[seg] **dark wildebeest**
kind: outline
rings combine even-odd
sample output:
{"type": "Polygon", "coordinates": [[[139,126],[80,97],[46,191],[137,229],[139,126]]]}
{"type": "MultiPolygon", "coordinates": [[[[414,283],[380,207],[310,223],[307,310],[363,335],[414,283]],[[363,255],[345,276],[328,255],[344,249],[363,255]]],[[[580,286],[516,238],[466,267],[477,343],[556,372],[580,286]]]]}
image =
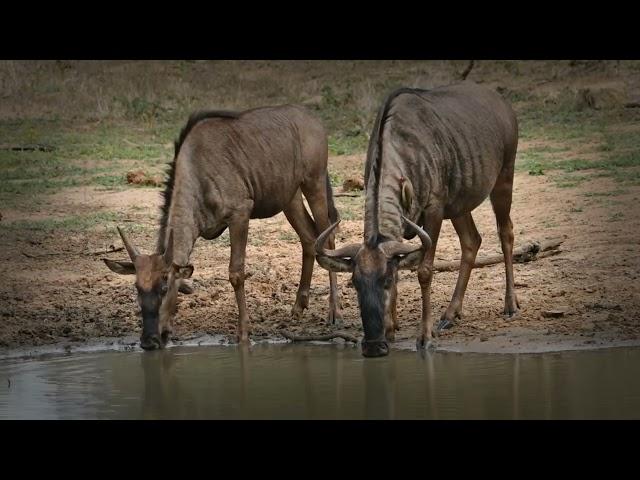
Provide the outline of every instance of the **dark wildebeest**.
{"type": "MultiPolygon", "coordinates": [[[[321,122],[301,107],[286,106],[260,108],[242,112],[201,112],[191,117],[176,143],[175,154],[165,192],[156,254],[141,255],[118,228],[132,262],[104,261],[109,268],[118,274],[136,274],[136,286],[143,319],[141,346],[146,349],[163,347],[172,328],[172,318],[175,313],[177,292],[189,290],[183,283],[193,272],[189,258],[197,237],[213,240],[229,228],[231,251],[229,269],[229,279],[234,289],[239,312],[238,339],[247,342],[249,318],[246,305],[244,283],[245,253],[250,219],[271,217],[282,211],[300,238],[303,250],[302,273],[292,314],[299,316],[308,305],[310,284],[315,257],[314,243],[319,233],[338,219],[327,174],[328,151],[327,136],[321,122]],[[304,206],[302,194],[307,199],[313,218],[304,206]]],[[[330,273],[329,321],[336,324],[341,320],[335,273],[330,273]]]]}
{"type": "Polygon", "coordinates": [[[462,255],[459,276],[451,302],[441,318],[437,330],[451,327],[461,315],[463,298],[481,240],[470,213],[489,195],[493,206],[505,261],[506,277],[505,315],[513,316],[519,307],[514,289],[512,258],[513,231],[510,213],[514,168],[518,135],[517,119],[509,104],[493,91],[471,82],[428,90],[402,88],[390,94],[379,111],[370,140],[365,169],[366,199],[363,244],[350,245],[336,250],[324,249],[324,242],[338,222],[320,235],[316,244],[317,259],[321,266],[331,271],[353,272],[352,281],[357,291],[364,332],[363,356],[379,356],[388,354],[387,340],[392,340],[398,327],[396,307],[398,269],[417,268],[422,297],[422,317],[417,340],[419,350],[429,345],[432,339],[432,315],[430,303],[430,289],[436,244],[443,219],[451,219],[460,240],[462,255]],[[417,234],[421,240],[421,248],[401,243],[403,238],[410,239],[417,234]]]}

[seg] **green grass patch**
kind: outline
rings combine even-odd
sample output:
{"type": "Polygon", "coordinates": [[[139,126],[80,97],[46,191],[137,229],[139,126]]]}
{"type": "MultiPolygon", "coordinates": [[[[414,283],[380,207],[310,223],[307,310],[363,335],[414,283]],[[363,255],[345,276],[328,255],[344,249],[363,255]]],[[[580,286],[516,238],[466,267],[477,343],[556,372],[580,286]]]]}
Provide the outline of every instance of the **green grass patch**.
{"type": "Polygon", "coordinates": [[[335,188],[336,187],[340,187],[343,185],[344,179],[342,175],[334,171],[329,171],[329,177],[331,186],[335,188]]]}
{"type": "Polygon", "coordinates": [[[84,231],[99,225],[113,225],[122,219],[121,215],[115,212],[100,212],[92,214],[72,216],[61,218],[49,218],[37,220],[18,220],[11,222],[4,222],[0,223],[0,229],[14,230],[24,230],[46,232],[61,230],[68,231],[84,231]]]}
{"type": "Polygon", "coordinates": [[[291,243],[298,243],[301,241],[300,240],[298,236],[294,231],[287,230],[283,230],[278,233],[278,239],[282,241],[285,241],[291,243]]]}
{"type": "Polygon", "coordinates": [[[364,212],[365,195],[361,195],[357,197],[340,197],[336,198],[336,206],[342,220],[350,220],[361,219],[364,212]]]}
{"type": "Polygon", "coordinates": [[[368,143],[368,139],[364,132],[358,130],[354,130],[343,133],[337,133],[330,136],[328,142],[330,155],[347,155],[366,151],[368,143]]]}

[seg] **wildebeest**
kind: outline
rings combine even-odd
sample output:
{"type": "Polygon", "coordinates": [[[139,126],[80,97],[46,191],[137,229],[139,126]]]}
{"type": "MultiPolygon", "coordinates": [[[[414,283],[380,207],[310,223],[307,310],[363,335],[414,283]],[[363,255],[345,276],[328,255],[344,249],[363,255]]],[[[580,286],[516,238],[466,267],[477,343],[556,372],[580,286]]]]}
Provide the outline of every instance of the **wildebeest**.
{"type": "MultiPolygon", "coordinates": [[[[135,274],[143,321],[141,345],[145,350],[163,347],[171,330],[178,290],[193,271],[189,258],[197,238],[216,239],[229,227],[231,250],[228,278],[234,289],[239,312],[238,339],[243,342],[248,341],[248,316],[245,297],[245,254],[250,219],[271,217],[282,211],[299,236],[303,250],[302,273],[292,314],[299,316],[308,305],[310,284],[315,257],[314,243],[318,234],[338,219],[327,172],[328,154],[327,135],[320,121],[302,107],[286,105],[259,108],[242,112],[211,111],[198,113],[191,116],[175,144],[175,153],[165,191],[156,253],[144,256],[131,244],[122,230],[118,229],[132,262],[104,261],[110,269],[119,274],[135,274]],[[302,194],[307,199],[313,218],[304,206],[302,194]]],[[[329,321],[334,324],[341,320],[335,273],[330,273],[329,321]]]]}
{"type": "Polygon", "coordinates": [[[470,213],[489,195],[491,199],[505,260],[506,278],[505,315],[513,316],[519,307],[514,288],[512,259],[513,231],[510,213],[518,130],[516,117],[510,105],[492,90],[469,82],[428,90],[404,88],[392,92],[379,110],[368,148],[365,170],[366,195],[363,244],[349,245],[336,250],[324,249],[324,242],[339,222],[335,223],[318,237],[316,248],[318,263],[329,271],[352,272],[352,281],[357,291],[364,332],[362,347],[364,356],[379,356],[388,354],[387,340],[392,340],[398,327],[396,308],[397,286],[397,270],[417,267],[422,297],[422,315],[417,341],[418,349],[428,347],[433,337],[430,291],[437,240],[443,219],[450,219],[459,237],[462,251],[460,271],[452,299],[438,325],[438,330],[450,328],[461,315],[463,298],[481,240],[470,213]],[[418,234],[422,245],[418,248],[401,242],[418,234]]]}

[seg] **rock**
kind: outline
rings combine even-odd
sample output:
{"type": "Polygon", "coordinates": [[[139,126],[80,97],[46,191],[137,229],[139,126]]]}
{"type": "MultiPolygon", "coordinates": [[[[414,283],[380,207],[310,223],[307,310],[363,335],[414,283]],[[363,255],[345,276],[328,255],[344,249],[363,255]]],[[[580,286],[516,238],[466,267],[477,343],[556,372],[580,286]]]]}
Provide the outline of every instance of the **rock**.
{"type": "Polygon", "coordinates": [[[140,170],[134,170],[136,171],[131,171],[126,174],[127,184],[134,184],[150,186],[158,186],[162,185],[162,181],[156,176],[151,177],[147,175],[144,171],[140,170]]]}
{"type": "Polygon", "coordinates": [[[564,316],[566,312],[564,311],[566,310],[558,309],[554,309],[552,310],[546,310],[542,311],[542,316],[546,318],[559,318],[564,316]]]}
{"type": "Polygon", "coordinates": [[[344,180],[342,188],[344,192],[355,191],[360,191],[364,190],[364,182],[362,178],[358,177],[349,177],[344,180]]]}
{"type": "Polygon", "coordinates": [[[488,336],[484,336],[484,335],[480,337],[480,341],[483,342],[485,342],[489,340],[488,336]]]}

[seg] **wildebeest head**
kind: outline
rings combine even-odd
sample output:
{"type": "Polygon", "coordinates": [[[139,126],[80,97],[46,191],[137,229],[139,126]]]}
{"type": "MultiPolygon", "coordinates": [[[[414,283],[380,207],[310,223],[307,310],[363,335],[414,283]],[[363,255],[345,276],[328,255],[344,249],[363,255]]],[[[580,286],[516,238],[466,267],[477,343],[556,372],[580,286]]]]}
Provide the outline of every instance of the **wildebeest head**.
{"type": "Polygon", "coordinates": [[[173,231],[170,231],[166,248],[164,252],[147,255],[139,253],[138,249],[130,243],[122,230],[117,228],[132,262],[125,262],[102,259],[114,273],[136,275],[135,287],[138,293],[138,302],[141,309],[142,323],[141,347],[146,350],[152,350],[164,347],[172,330],[172,320],[175,313],[179,280],[191,277],[193,270],[193,265],[179,266],[173,263],[173,231]]]}
{"type": "Polygon", "coordinates": [[[319,264],[327,270],[339,272],[352,272],[352,284],[356,288],[364,333],[362,344],[362,354],[367,357],[383,356],[388,354],[388,346],[385,336],[385,315],[388,310],[392,288],[396,280],[397,271],[401,269],[409,269],[417,266],[431,246],[431,239],[424,230],[403,216],[402,219],[414,230],[421,240],[422,245],[418,247],[410,244],[394,241],[373,242],[361,244],[354,244],[333,250],[324,249],[324,243],[340,221],[335,223],[319,236],[316,242],[316,257],[319,264]]]}

